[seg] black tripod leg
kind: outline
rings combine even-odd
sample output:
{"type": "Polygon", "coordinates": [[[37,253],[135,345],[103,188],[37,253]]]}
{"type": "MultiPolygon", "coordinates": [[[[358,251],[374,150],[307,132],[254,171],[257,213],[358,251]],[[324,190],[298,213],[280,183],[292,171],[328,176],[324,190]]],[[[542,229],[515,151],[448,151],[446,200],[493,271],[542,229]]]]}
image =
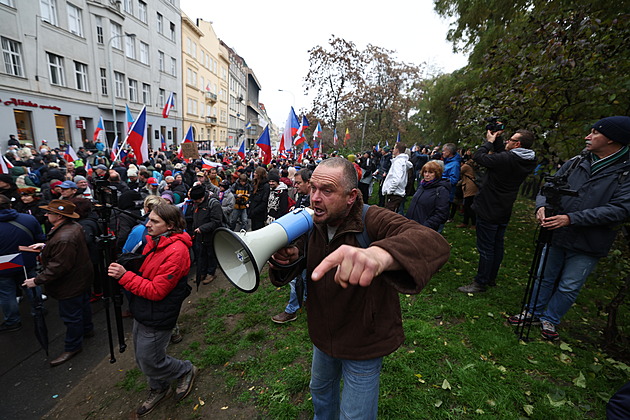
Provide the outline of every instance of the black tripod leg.
{"type": "Polygon", "coordinates": [[[123,296],[118,286],[117,292],[113,295],[114,309],[114,316],[116,323],[118,335],[119,347],[119,352],[122,353],[125,351],[127,346],[125,342],[124,329],[122,317],[122,306],[123,296]]]}

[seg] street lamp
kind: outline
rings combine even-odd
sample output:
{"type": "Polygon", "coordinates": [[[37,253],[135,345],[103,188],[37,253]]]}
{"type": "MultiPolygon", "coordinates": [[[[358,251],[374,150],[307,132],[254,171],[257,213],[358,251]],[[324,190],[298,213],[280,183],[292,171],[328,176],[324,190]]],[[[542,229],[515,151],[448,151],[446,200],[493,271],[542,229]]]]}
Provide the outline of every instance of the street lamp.
{"type": "Polygon", "coordinates": [[[115,138],[118,137],[116,112],[115,105],[115,89],[114,74],[112,56],[112,41],[117,38],[120,38],[126,36],[131,38],[135,38],[137,34],[131,33],[124,32],[126,33],[120,35],[116,35],[110,38],[108,42],[108,60],[110,85],[111,93],[112,109],[114,128],[115,138]]]}

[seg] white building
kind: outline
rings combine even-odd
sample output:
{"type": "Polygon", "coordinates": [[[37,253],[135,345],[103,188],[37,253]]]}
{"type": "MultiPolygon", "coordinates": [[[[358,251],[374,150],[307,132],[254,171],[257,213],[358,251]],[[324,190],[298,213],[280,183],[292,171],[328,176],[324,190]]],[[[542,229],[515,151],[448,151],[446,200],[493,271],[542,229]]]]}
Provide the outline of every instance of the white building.
{"type": "MultiPolygon", "coordinates": [[[[113,140],[116,130],[121,141],[126,136],[126,103],[134,116],[146,105],[150,146],[156,149],[160,146],[160,134],[164,135],[167,144],[180,143],[183,135],[181,116],[181,20],[178,0],[27,0],[0,0],[0,33],[3,61],[0,67],[0,119],[6,140],[10,134],[17,134],[22,141],[32,143],[37,147],[44,138],[53,147],[70,143],[76,150],[85,139],[92,139],[99,117],[103,117],[109,145],[113,140]],[[168,119],[162,118],[162,109],[170,92],[175,92],[175,106],[168,119]],[[117,127],[115,131],[111,102],[115,103],[117,127]]],[[[5,150],[7,142],[0,140],[0,149],[5,150]]]]}

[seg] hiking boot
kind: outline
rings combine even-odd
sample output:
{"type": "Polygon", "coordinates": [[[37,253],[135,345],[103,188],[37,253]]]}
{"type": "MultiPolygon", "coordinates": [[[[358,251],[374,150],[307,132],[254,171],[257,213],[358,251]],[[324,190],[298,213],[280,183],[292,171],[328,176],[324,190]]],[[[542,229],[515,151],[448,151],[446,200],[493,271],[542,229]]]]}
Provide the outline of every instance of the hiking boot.
{"type": "Polygon", "coordinates": [[[171,396],[173,392],[171,386],[163,390],[157,390],[151,389],[147,398],[142,404],[136,411],[136,414],[140,417],[144,416],[148,414],[160,403],[164,400],[171,396]]]}
{"type": "Polygon", "coordinates": [[[177,334],[172,334],[170,340],[171,343],[174,344],[180,343],[183,340],[183,336],[179,333],[175,333],[177,334]]]}
{"type": "Polygon", "coordinates": [[[541,333],[543,337],[544,338],[548,340],[554,341],[560,339],[559,335],[556,330],[556,326],[550,322],[542,319],[541,324],[541,333]]]}
{"type": "Polygon", "coordinates": [[[210,283],[215,280],[216,276],[217,275],[208,274],[204,279],[202,282],[202,284],[206,285],[210,283]]]}
{"type": "Polygon", "coordinates": [[[273,322],[280,324],[283,324],[288,322],[295,321],[297,318],[297,313],[291,313],[283,312],[277,315],[276,315],[271,318],[273,322]]]}
{"type": "Polygon", "coordinates": [[[196,368],[193,364],[189,372],[181,376],[177,381],[177,385],[175,393],[175,398],[178,402],[184,399],[191,391],[193,386],[194,380],[198,371],[197,366],[196,368]]]}
{"type": "Polygon", "coordinates": [[[484,292],[486,291],[486,287],[474,281],[471,284],[464,286],[458,288],[457,290],[464,293],[477,293],[484,292]]]}
{"type": "Polygon", "coordinates": [[[536,317],[531,313],[527,311],[524,311],[519,314],[513,315],[508,318],[508,324],[515,326],[519,326],[531,324],[532,325],[540,325],[540,319],[536,317]]]}
{"type": "Polygon", "coordinates": [[[9,325],[5,322],[0,325],[0,333],[12,332],[19,331],[22,327],[21,321],[14,324],[9,325]]]}

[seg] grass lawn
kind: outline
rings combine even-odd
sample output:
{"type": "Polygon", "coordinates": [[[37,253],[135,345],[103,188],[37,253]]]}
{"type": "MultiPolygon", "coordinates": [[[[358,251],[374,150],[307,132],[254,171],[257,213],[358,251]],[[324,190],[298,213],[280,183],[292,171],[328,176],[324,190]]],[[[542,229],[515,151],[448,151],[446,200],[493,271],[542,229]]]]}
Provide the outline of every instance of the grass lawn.
{"type": "MultiPolygon", "coordinates": [[[[605,404],[613,393],[630,379],[630,368],[617,356],[602,352],[602,330],[606,322],[605,306],[616,292],[620,280],[613,278],[600,278],[602,270],[597,271],[588,281],[577,302],[558,329],[562,340],[554,343],[542,340],[537,327],[532,328],[530,342],[521,342],[504,318],[519,311],[534,247],[535,233],[530,200],[519,200],[506,235],[506,255],[495,287],[485,293],[469,295],[455,291],[457,287],[470,282],[476,272],[477,256],[474,230],[454,228],[457,223],[449,223],[443,233],[452,246],[451,259],[418,296],[400,295],[406,340],[398,350],[385,358],[381,379],[379,419],[429,419],[470,418],[507,419],[530,418],[538,419],[605,418],[605,404]]],[[[224,380],[225,388],[236,400],[257,406],[268,419],[290,419],[313,418],[309,391],[311,344],[307,333],[306,312],[301,311],[297,321],[286,325],[274,325],[269,318],[283,309],[288,299],[289,288],[275,288],[268,281],[265,271],[261,287],[253,294],[243,293],[234,288],[217,292],[198,306],[196,318],[205,322],[205,333],[183,354],[200,367],[214,369],[224,380]]],[[[626,339],[630,335],[628,303],[620,311],[619,324],[626,339]]]]}

